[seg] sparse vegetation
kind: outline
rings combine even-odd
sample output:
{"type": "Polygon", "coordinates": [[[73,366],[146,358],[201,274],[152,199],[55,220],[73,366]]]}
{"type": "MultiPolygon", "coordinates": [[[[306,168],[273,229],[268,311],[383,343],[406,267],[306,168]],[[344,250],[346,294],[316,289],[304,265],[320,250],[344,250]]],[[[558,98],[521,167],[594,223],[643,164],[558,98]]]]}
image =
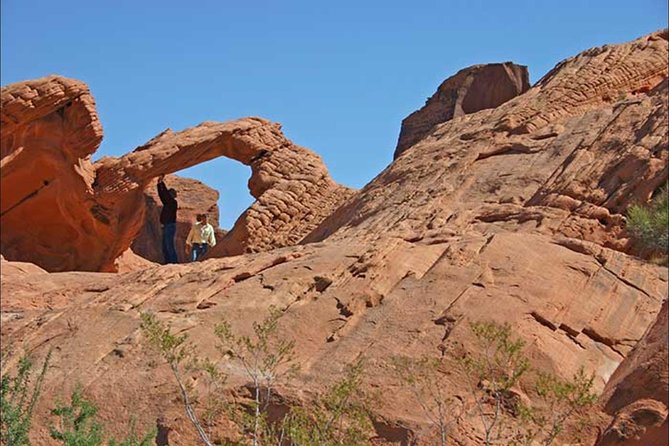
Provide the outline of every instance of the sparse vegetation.
{"type": "Polygon", "coordinates": [[[276,438],[278,445],[286,444],[290,446],[362,446],[368,444],[369,433],[372,429],[367,407],[369,403],[368,398],[361,392],[361,383],[364,370],[364,361],[359,357],[354,363],[347,365],[345,376],[331,387],[327,391],[322,399],[309,408],[293,408],[283,421],[281,427],[281,435],[276,438]],[[287,444],[281,442],[283,438],[288,440],[287,444]]]}
{"type": "Polygon", "coordinates": [[[439,439],[432,442],[441,446],[447,444],[449,428],[465,413],[470,414],[479,419],[486,445],[538,445],[549,446],[556,440],[569,421],[586,416],[582,410],[594,404],[596,397],[592,391],[594,378],[587,375],[582,369],[570,379],[562,379],[551,374],[531,369],[525,353],[523,340],[515,338],[508,324],[502,325],[492,322],[477,322],[470,325],[478,344],[478,351],[453,358],[466,376],[470,399],[456,402],[444,387],[444,370],[448,369],[445,358],[426,358],[414,359],[402,357],[393,359],[393,367],[398,376],[413,394],[416,402],[439,433],[439,439]],[[520,379],[531,373],[536,383],[533,389],[537,404],[530,403],[528,398],[521,398],[520,379]]]}
{"type": "MultiPolygon", "coordinates": [[[[223,444],[230,446],[250,444],[254,446],[353,446],[367,444],[368,433],[371,429],[367,408],[367,401],[360,388],[364,366],[361,358],[347,366],[345,377],[328,389],[325,395],[308,408],[292,407],[281,420],[268,420],[268,413],[277,385],[288,381],[298,370],[294,355],[294,341],[282,339],[278,332],[278,325],[282,312],[274,308],[270,308],[269,314],[263,321],[253,323],[253,336],[236,336],[229,323],[224,321],[217,325],[214,332],[219,341],[218,349],[224,359],[239,362],[248,379],[251,393],[251,403],[245,405],[239,402],[228,402],[216,395],[210,395],[203,409],[207,427],[211,427],[217,417],[227,414],[239,425],[243,433],[241,441],[223,440],[223,444]]],[[[177,381],[188,416],[195,426],[204,445],[212,445],[211,430],[206,431],[197,414],[183,379],[184,373],[189,370],[203,370],[208,378],[209,390],[219,394],[226,376],[214,362],[199,359],[190,344],[187,335],[176,335],[152,314],[142,314],[142,329],[149,342],[155,347],[170,366],[177,381]]]]}
{"type": "Polygon", "coordinates": [[[522,340],[513,338],[510,326],[506,324],[502,325],[492,322],[479,322],[471,324],[471,328],[477,339],[482,350],[481,355],[466,355],[462,360],[463,369],[466,373],[469,387],[474,400],[475,408],[481,421],[485,436],[485,445],[488,446],[502,440],[507,435],[504,431],[505,411],[513,401],[511,390],[529,368],[529,362],[522,352],[524,345],[522,340]],[[492,403],[492,413],[488,409],[488,403],[492,403]]]}
{"type": "Polygon", "coordinates": [[[97,408],[89,401],[83,398],[82,389],[78,386],[71,395],[71,401],[69,406],[60,404],[56,408],[51,411],[52,415],[59,417],[59,427],[52,426],[50,430],[51,438],[60,441],[65,446],[97,446],[101,444],[103,439],[102,427],[96,420],[97,408]]]}
{"type": "MultiPolygon", "coordinates": [[[[51,426],[50,431],[51,438],[60,442],[65,446],[98,446],[103,443],[104,433],[103,428],[96,418],[98,410],[94,403],[84,398],[82,388],[77,386],[71,396],[69,405],[60,404],[50,413],[59,418],[58,426],[51,426]]],[[[150,446],[156,435],[156,430],[151,431],[140,439],[135,430],[135,422],[131,421],[129,434],[121,441],[111,438],[108,443],[109,446],[150,446]]]]}
{"type": "Polygon", "coordinates": [[[640,247],[645,253],[656,257],[658,263],[667,264],[669,248],[669,186],[665,185],[659,189],[655,196],[647,206],[638,205],[634,205],[630,207],[627,213],[627,230],[640,247]]]}
{"type": "Polygon", "coordinates": [[[443,370],[445,366],[443,358],[430,358],[426,356],[418,359],[403,357],[394,357],[391,364],[396,375],[408,388],[412,393],[416,401],[420,406],[424,414],[437,432],[437,445],[443,446],[447,444],[448,433],[452,425],[459,418],[460,414],[455,414],[457,409],[460,413],[463,407],[461,403],[447,393],[443,370]]]}
{"type": "Polygon", "coordinates": [[[141,316],[141,328],[145,336],[149,342],[160,354],[170,367],[178,386],[187,416],[192,423],[203,443],[208,446],[214,446],[197,415],[188,393],[185,383],[183,379],[185,369],[189,361],[192,365],[194,361],[193,355],[194,349],[190,343],[187,335],[179,335],[172,333],[171,328],[158,320],[154,314],[144,313],[141,316]]]}
{"type": "Polygon", "coordinates": [[[261,322],[253,324],[254,337],[244,336],[239,337],[234,335],[228,322],[224,321],[215,327],[215,333],[220,343],[218,347],[223,355],[229,355],[241,363],[246,374],[250,380],[253,400],[251,415],[242,417],[242,423],[245,430],[250,431],[252,438],[252,446],[258,446],[262,443],[263,432],[267,432],[268,425],[267,411],[272,398],[272,394],[277,383],[292,376],[298,369],[294,359],[294,341],[283,340],[277,333],[278,323],[283,312],[272,307],[267,317],[261,322]]]}
{"type": "MultiPolygon", "coordinates": [[[[45,374],[47,370],[51,352],[48,352],[41,369],[33,384],[33,359],[27,354],[20,358],[16,375],[12,377],[6,374],[2,376],[0,384],[0,407],[1,419],[0,442],[6,445],[16,446],[29,445],[28,433],[30,429],[34,410],[40,395],[45,374]]],[[[7,357],[3,354],[3,362],[7,357]]]]}

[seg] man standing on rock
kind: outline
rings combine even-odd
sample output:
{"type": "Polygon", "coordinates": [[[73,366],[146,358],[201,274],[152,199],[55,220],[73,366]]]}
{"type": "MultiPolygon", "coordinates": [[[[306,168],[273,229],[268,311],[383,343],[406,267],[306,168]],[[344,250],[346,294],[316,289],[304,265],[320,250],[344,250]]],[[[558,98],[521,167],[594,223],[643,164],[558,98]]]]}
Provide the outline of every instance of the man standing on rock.
{"type": "Polygon", "coordinates": [[[165,264],[178,262],[175,244],[176,228],[176,217],[178,204],[176,199],[177,193],[173,188],[168,190],[164,182],[164,175],[160,175],[157,185],[158,193],[163,206],[160,216],[160,221],[163,233],[162,248],[165,264]]]}

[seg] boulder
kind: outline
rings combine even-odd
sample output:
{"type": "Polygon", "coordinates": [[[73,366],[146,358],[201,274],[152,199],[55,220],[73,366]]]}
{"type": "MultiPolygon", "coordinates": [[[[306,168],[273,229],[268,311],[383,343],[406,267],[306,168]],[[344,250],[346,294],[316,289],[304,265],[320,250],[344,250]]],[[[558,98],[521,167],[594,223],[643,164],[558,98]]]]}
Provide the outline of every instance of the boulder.
{"type": "Polygon", "coordinates": [[[527,67],[507,62],[471,66],[464,69],[444,81],[421,109],[412,113],[402,121],[398,143],[394,154],[394,158],[428,135],[433,127],[439,124],[464,115],[486,109],[494,108],[528,90],[530,86],[527,67]]]}
{"type": "Polygon", "coordinates": [[[655,322],[618,368],[608,382],[601,398],[606,412],[614,417],[612,422],[606,429],[597,446],[622,445],[657,445],[666,444],[669,439],[669,355],[667,341],[669,337],[669,321],[668,304],[665,300],[655,322]]]}

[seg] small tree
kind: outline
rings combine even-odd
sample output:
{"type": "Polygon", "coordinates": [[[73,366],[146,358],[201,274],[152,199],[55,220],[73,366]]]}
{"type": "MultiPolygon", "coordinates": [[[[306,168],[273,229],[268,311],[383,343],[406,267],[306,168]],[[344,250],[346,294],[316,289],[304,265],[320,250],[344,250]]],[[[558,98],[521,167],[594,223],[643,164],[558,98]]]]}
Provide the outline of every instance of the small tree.
{"type": "Polygon", "coordinates": [[[663,263],[667,263],[667,254],[669,250],[669,188],[666,184],[659,191],[648,206],[633,205],[628,209],[627,230],[640,246],[644,250],[651,253],[658,253],[664,256],[663,263]]]}
{"type": "Polygon", "coordinates": [[[51,438],[62,442],[64,446],[99,446],[103,440],[103,434],[102,427],[96,420],[97,409],[95,405],[83,398],[81,387],[77,386],[71,396],[71,402],[69,406],[59,404],[56,408],[51,411],[51,414],[60,418],[58,428],[52,426],[50,430],[51,438]]]}
{"type": "Polygon", "coordinates": [[[569,381],[548,373],[538,372],[538,378],[535,391],[544,402],[545,406],[542,414],[532,416],[533,420],[542,434],[541,445],[546,446],[551,445],[563,430],[567,420],[575,415],[578,411],[591,406],[595,403],[597,397],[592,391],[594,383],[594,375],[587,376],[582,367],[569,381]]]}
{"type": "Polygon", "coordinates": [[[192,352],[192,345],[189,343],[187,335],[177,335],[172,332],[170,327],[157,320],[154,314],[146,313],[141,313],[141,328],[145,336],[151,345],[157,349],[172,371],[180,391],[187,416],[194,426],[201,440],[207,446],[214,446],[197,416],[182,377],[183,373],[188,361],[193,361],[192,352]]]}
{"type": "Polygon", "coordinates": [[[244,336],[238,337],[232,333],[230,324],[226,321],[219,323],[215,328],[215,334],[221,343],[217,346],[223,355],[229,355],[239,360],[251,382],[251,388],[253,400],[251,419],[246,418],[243,423],[251,433],[253,446],[261,445],[263,434],[268,429],[267,410],[271,401],[273,389],[280,380],[287,378],[294,374],[298,368],[295,363],[294,352],[295,342],[282,339],[277,332],[279,319],[282,315],[282,311],[274,307],[270,307],[269,314],[262,322],[254,322],[253,327],[254,337],[244,336]]]}
{"type": "Polygon", "coordinates": [[[28,433],[31,426],[32,417],[35,407],[40,396],[51,353],[50,351],[44,360],[42,367],[34,383],[31,383],[33,365],[32,358],[26,354],[20,358],[17,372],[15,376],[3,375],[0,381],[0,407],[1,419],[0,442],[7,445],[16,446],[29,445],[28,433]]]}
{"type": "Polygon", "coordinates": [[[368,444],[368,433],[372,428],[367,407],[368,401],[361,391],[361,386],[364,364],[362,359],[358,357],[356,361],[346,367],[346,374],[341,380],[329,388],[322,400],[318,401],[312,406],[308,408],[293,408],[282,424],[281,434],[278,438],[277,445],[282,445],[285,438],[289,445],[300,446],[362,446],[368,444]]]}
{"type": "Polygon", "coordinates": [[[447,435],[452,423],[456,421],[459,416],[453,414],[454,399],[448,395],[442,370],[444,366],[442,357],[438,359],[425,356],[418,359],[414,359],[406,357],[395,357],[392,361],[392,366],[395,373],[408,387],[429,421],[438,432],[439,446],[445,446],[447,441],[447,435]]]}
{"type": "Polygon", "coordinates": [[[467,355],[461,360],[468,378],[468,382],[485,435],[485,445],[489,446],[503,437],[502,428],[502,422],[504,418],[504,412],[508,407],[510,400],[510,390],[519,380],[529,367],[529,362],[523,355],[522,350],[525,344],[521,339],[513,339],[510,324],[499,325],[493,322],[479,322],[471,324],[471,328],[478,341],[482,351],[480,355],[467,355]],[[487,403],[492,400],[493,410],[490,414],[486,409],[487,403]]]}
{"type": "Polygon", "coordinates": [[[508,324],[500,325],[493,322],[480,322],[470,324],[481,348],[481,352],[477,354],[468,354],[461,360],[468,378],[476,409],[484,428],[486,446],[502,441],[509,445],[535,445],[537,441],[544,446],[550,446],[563,430],[569,419],[573,418],[579,411],[594,404],[596,396],[592,391],[594,376],[587,376],[582,368],[570,379],[563,379],[549,373],[531,370],[523,351],[524,343],[521,339],[515,339],[508,324]],[[536,373],[536,384],[534,389],[542,404],[536,405],[527,405],[513,396],[511,390],[528,371],[536,373]],[[492,412],[485,409],[492,404],[492,412]],[[516,418],[512,424],[510,417],[516,418]]]}

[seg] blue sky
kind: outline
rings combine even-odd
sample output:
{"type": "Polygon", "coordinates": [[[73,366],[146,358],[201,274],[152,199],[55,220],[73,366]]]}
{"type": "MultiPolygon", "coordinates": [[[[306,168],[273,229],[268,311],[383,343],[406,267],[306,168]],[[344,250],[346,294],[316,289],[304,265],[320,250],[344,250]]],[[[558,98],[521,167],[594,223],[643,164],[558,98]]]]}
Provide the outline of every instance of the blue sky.
{"type": "MultiPolygon", "coordinates": [[[[409,1],[223,1],[181,1],[1,0],[1,85],[55,73],[87,82],[94,96],[105,132],[104,141],[94,157],[123,155],[168,127],[178,131],[207,120],[222,121],[245,116],[261,116],[281,123],[288,138],[321,154],[336,182],[361,188],[391,162],[402,118],[420,107],[444,79],[467,66],[480,63],[511,61],[528,66],[533,83],[561,60],[590,47],[626,41],[667,26],[667,0],[569,0],[479,1],[475,0],[409,1]]],[[[198,179],[219,190],[222,227],[230,227],[239,214],[252,202],[246,186],[251,170],[231,160],[218,159],[178,173],[198,179]]]]}

